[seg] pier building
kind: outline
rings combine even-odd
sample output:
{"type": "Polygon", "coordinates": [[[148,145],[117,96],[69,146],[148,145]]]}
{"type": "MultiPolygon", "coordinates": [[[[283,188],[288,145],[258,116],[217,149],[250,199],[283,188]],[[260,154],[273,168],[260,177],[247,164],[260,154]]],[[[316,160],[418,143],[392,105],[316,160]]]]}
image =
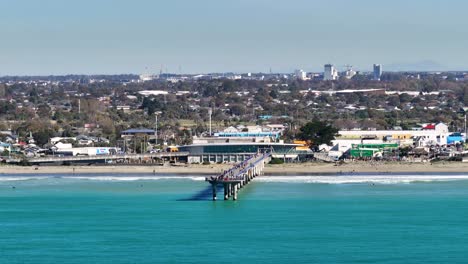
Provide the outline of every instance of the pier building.
{"type": "Polygon", "coordinates": [[[267,142],[246,142],[228,143],[215,143],[195,144],[182,146],[178,147],[180,151],[189,153],[188,160],[189,163],[235,163],[243,161],[247,159],[251,156],[257,153],[267,151],[271,152],[271,156],[274,158],[279,158],[288,161],[299,160],[306,157],[311,154],[311,151],[302,144],[267,142]]]}

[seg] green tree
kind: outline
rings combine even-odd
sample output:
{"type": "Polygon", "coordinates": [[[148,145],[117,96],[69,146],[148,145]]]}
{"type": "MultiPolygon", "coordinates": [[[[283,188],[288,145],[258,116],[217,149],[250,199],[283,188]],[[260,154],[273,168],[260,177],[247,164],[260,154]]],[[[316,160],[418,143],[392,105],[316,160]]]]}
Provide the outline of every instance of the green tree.
{"type": "Polygon", "coordinates": [[[465,106],[468,106],[468,87],[465,87],[464,90],[464,94],[463,101],[465,106]]]}
{"type": "Polygon", "coordinates": [[[40,130],[32,134],[36,142],[36,145],[41,146],[42,146],[47,143],[48,143],[49,139],[50,138],[54,136],[54,131],[50,129],[42,129],[44,130],[40,130]]]}
{"type": "Polygon", "coordinates": [[[311,146],[316,147],[322,144],[330,145],[332,140],[334,140],[337,135],[339,130],[330,124],[319,120],[314,120],[311,122],[309,122],[302,127],[300,129],[298,136],[301,140],[304,140],[309,142],[311,146]]]}
{"type": "Polygon", "coordinates": [[[274,99],[278,98],[279,96],[277,91],[273,89],[274,90],[271,90],[270,94],[269,92],[270,97],[272,97],[274,99]]]}
{"type": "Polygon", "coordinates": [[[40,106],[39,104],[37,111],[37,115],[41,118],[45,119],[50,117],[51,109],[47,104],[41,104],[40,106]]]}

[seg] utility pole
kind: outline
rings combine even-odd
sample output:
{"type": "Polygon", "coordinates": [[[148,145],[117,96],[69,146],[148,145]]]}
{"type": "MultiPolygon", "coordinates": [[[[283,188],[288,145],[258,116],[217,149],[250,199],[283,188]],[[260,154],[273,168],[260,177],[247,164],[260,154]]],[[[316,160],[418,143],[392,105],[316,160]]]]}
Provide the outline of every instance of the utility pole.
{"type": "Polygon", "coordinates": [[[210,107],[208,111],[209,117],[209,136],[213,135],[212,134],[212,108],[210,107]]]}
{"type": "Polygon", "coordinates": [[[78,111],[80,115],[81,113],[81,99],[79,99],[78,104],[78,111]]]}
{"type": "Polygon", "coordinates": [[[465,143],[468,137],[467,130],[467,116],[466,112],[465,114],[464,118],[465,116],[464,124],[465,128],[464,126],[465,134],[465,143]]]}

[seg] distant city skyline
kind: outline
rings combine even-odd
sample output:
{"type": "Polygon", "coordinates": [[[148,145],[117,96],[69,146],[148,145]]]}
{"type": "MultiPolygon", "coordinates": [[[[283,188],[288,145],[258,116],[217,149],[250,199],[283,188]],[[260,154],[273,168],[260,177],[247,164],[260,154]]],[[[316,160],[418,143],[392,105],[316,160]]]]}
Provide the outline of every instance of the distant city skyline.
{"type": "Polygon", "coordinates": [[[385,71],[417,71],[468,70],[468,54],[465,49],[468,45],[468,22],[463,11],[468,10],[468,2],[459,0],[438,1],[434,0],[392,1],[359,0],[353,1],[338,0],[334,1],[296,0],[283,1],[245,0],[228,1],[210,0],[191,1],[187,0],[162,1],[140,0],[135,1],[115,0],[104,0],[98,1],[84,0],[76,2],[55,0],[34,1],[30,0],[16,1],[0,0],[0,7],[3,11],[0,17],[0,75],[30,75],[156,73],[162,68],[164,72],[182,73],[237,72],[278,72],[293,72],[297,69],[322,73],[324,64],[330,63],[340,70],[350,63],[355,70],[372,72],[373,64],[382,64],[385,71]]]}

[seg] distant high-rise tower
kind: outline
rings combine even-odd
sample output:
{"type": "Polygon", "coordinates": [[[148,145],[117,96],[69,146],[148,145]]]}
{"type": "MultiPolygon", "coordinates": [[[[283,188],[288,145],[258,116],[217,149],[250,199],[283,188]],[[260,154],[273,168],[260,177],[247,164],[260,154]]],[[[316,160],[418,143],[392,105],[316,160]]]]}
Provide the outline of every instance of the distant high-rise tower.
{"type": "Polygon", "coordinates": [[[325,64],[324,67],[324,80],[334,80],[338,79],[338,72],[336,68],[331,64],[325,64]]]}
{"type": "Polygon", "coordinates": [[[380,64],[374,64],[373,67],[373,79],[379,81],[380,81],[382,74],[382,65],[380,64]]]}
{"type": "Polygon", "coordinates": [[[307,78],[307,73],[304,71],[299,69],[295,71],[295,74],[296,78],[300,79],[301,80],[306,80],[307,78]]]}

